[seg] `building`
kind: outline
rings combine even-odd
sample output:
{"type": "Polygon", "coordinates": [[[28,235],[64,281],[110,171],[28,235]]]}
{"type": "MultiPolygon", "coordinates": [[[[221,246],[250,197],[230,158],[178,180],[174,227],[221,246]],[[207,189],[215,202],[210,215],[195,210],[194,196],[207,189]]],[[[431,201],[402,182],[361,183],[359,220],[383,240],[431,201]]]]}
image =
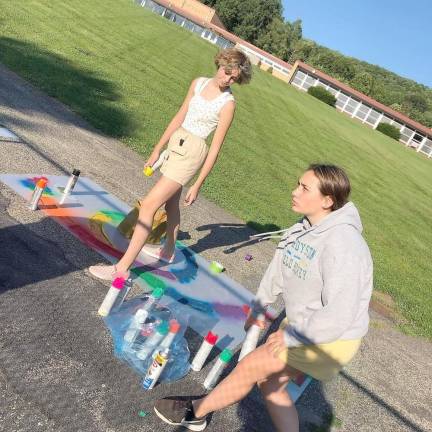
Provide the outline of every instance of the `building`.
{"type": "Polygon", "coordinates": [[[300,61],[296,61],[291,70],[288,82],[299,89],[305,91],[312,86],[321,86],[333,94],[336,99],[336,108],[340,111],[375,129],[381,123],[388,123],[399,129],[401,136],[400,141],[406,145],[413,148],[429,157],[432,157],[432,129],[425,126],[394,110],[388,107],[316,69],[300,61]]]}

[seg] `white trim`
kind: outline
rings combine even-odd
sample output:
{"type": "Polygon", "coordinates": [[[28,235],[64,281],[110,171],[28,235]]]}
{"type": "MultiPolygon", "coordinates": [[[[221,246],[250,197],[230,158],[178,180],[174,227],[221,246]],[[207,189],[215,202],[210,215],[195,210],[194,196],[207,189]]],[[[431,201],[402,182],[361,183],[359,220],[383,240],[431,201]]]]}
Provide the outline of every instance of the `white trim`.
{"type": "Polygon", "coordinates": [[[426,136],[422,138],[424,139],[419,144],[416,150],[418,152],[420,152],[423,147],[426,144],[427,138],[426,136]]]}
{"type": "Polygon", "coordinates": [[[355,109],[352,115],[351,116],[352,118],[356,117],[358,110],[359,112],[360,107],[364,106],[362,102],[360,101],[358,105],[355,109]]]}
{"type": "Polygon", "coordinates": [[[384,116],[384,115],[381,111],[380,115],[377,120],[374,126],[373,125],[373,129],[376,129],[379,124],[384,116]]]}

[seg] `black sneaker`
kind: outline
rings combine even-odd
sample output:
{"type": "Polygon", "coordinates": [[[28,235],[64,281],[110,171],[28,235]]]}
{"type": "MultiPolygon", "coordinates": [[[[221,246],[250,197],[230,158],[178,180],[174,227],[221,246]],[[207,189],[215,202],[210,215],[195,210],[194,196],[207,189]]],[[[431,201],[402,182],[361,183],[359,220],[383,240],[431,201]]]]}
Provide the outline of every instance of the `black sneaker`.
{"type": "Polygon", "coordinates": [[[155,402],[154,410],[158,417],[168,424],[173,425],[182,426],[192,431],[203,431],[207,426],[207,422],[205,417],[200,419],[195,417],[194,414],[191,400],[184,400],[163,398],[155,402]]]}

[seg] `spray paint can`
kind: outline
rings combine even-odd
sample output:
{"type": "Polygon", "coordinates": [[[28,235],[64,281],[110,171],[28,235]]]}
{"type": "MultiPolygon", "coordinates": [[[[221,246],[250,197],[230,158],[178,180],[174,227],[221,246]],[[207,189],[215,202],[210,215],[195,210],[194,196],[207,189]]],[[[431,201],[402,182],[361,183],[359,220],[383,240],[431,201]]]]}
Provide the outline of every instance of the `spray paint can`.
{"type": "Polygon", "coordinates": [[[39,201],[46,186],[48,182],[49,181],[45,178],[40,178],[36,183],[28,208],[33,211],[37,210],[38,208],[39,201]]]}
{"type": "MultiPolygon", "coordinates": [[[[238,361],[241,361],[243,357],[253,351],[257,346],[261,330],[260,326],[256,324],[252,324],[248,330],[245,337],[239,357],[238,361]]],[[[261,312],[257,317],[257,321],[265,322],[265,315],[261,312]]]]}
{"type": "Polygon", "coordinates": [[[224,349],[220,355],[204,381],[203,385],[208,391],[214,388],[218,380],[224,369],[228,363],[231,359],[233,354],[229,349],[224,349]]]}
{"type": "Polygon", "coordinates": [[[124,341],[131,345],[132,345],[139,334],[142,326],[145,322],[152,308],[164,294],[164,289],[157,286],[147,300],[143,307],[137,310],[124,336],[124,341]]]}
{"type": "Polygon", "coordinates": [[[162,350],[166,349],[170,349],[171,346],[180,328],[180,325],[177,320],[173,319],[169,321],[169,332],[165,337],[159,347],[155,350],[153,354],[153,358],[155,358],[159,351],[162,350]]]}
{"type": "Polygon", "coordinates": [[[67,197],[74,188],[78,180],[78,178],[80,174],[80,170],[74,169],[71,176],[70,177],[67,184],[64,189],[63,194],[59,202],[59,204],[63,204],[67,197]]]}
{"type": "Polygon", "coordinates": [[[191,369],[195,371],[200,371],[205,362],[209,355],[218,338],[219,335],[213,334],[210,330],[207,335],[203,341],[198,351],[193,360],[191,365],[191,369]]]}
{"type": "Polygon", "coordinates": [[[144,175],[147,176],[152,176],[157,169],[159,169],[162,164],[166,158],[168,154],[168,150],[164,150],[160,155],[158,159],[151,167],[149,166],[145,167],[143,171],[144,175]]]}
{"type": "Polygon", "coordinates": [[[152,354],[153,352],[159,345],[167,334],[169,330],[169,326],[167,321],[162,321],[155,330],[146,340],[142,346],[137,352],[137,358],[141,360],[145,360],[148,356],[152,354]]]}
{"type": "Polygon", "coordinates": [[[128,278],[125,282],[124,288],[122,289],[116,299],[114,304],[111,311],[115,312],[119,310],[132,287],[133,283],[131,278],[128,278]]]}
{"type": "Polygon", "coordinates": [[[143,381],[143,388],[146,390],[151,390],[157,382],[166,365],[167,365],[170,350],[167,348],[159,350],[157,354],[154,358],[151,364],[143,381]]]}
{"type": "Polygon", "coordinates": [[[117,297],[120,293],[120,291],[124,288],[125,282],[125,278],[116,278],[113,282],[104,299],[98,311],[98,314],[104,317],[109,314],[115,302],[117,297]]]}

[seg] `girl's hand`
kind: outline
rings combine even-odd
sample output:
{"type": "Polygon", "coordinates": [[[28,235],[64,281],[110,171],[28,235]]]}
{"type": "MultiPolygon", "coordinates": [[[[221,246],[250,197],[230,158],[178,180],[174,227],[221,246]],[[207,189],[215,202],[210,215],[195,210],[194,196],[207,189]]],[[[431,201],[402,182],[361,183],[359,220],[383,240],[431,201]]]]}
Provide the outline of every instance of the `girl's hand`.
{"type": "Polygon", "coordinates": [[[147,161],[144,166],[144,168],[153,166],[155,162],[159,159],[160,153],[158,150],[153,150],[153,151],[147,161]]]}
{"type": "Polygon", "coordinates": [[[280,329],[279,330],[271,334],[268,338],[265,344],[265,347],[266,345],[268,351],[272,356],[277,358],[279,353],[287,347],[285,343],[284,336],[284,331],[280,329]]]}
{"type": "Polygon", "coordinates": [[[265,325],[265,321],[258,320],[253,316],[252,311],[249,311],[246,321],[244,325],[244,330],[247,332],[250,327],[255,324],[256,325],[257,325],[262,329],[264,329],[266,324],[265,325]]]}
{"type": "Polygon", "coordinates": [[[199,190],[200,189],[195,186],[191,186],[193,187],[190,187],[187,193],[185,198],[184,203],[185,206],[189,206],[195,202],[198,196],[199,190]]]}

